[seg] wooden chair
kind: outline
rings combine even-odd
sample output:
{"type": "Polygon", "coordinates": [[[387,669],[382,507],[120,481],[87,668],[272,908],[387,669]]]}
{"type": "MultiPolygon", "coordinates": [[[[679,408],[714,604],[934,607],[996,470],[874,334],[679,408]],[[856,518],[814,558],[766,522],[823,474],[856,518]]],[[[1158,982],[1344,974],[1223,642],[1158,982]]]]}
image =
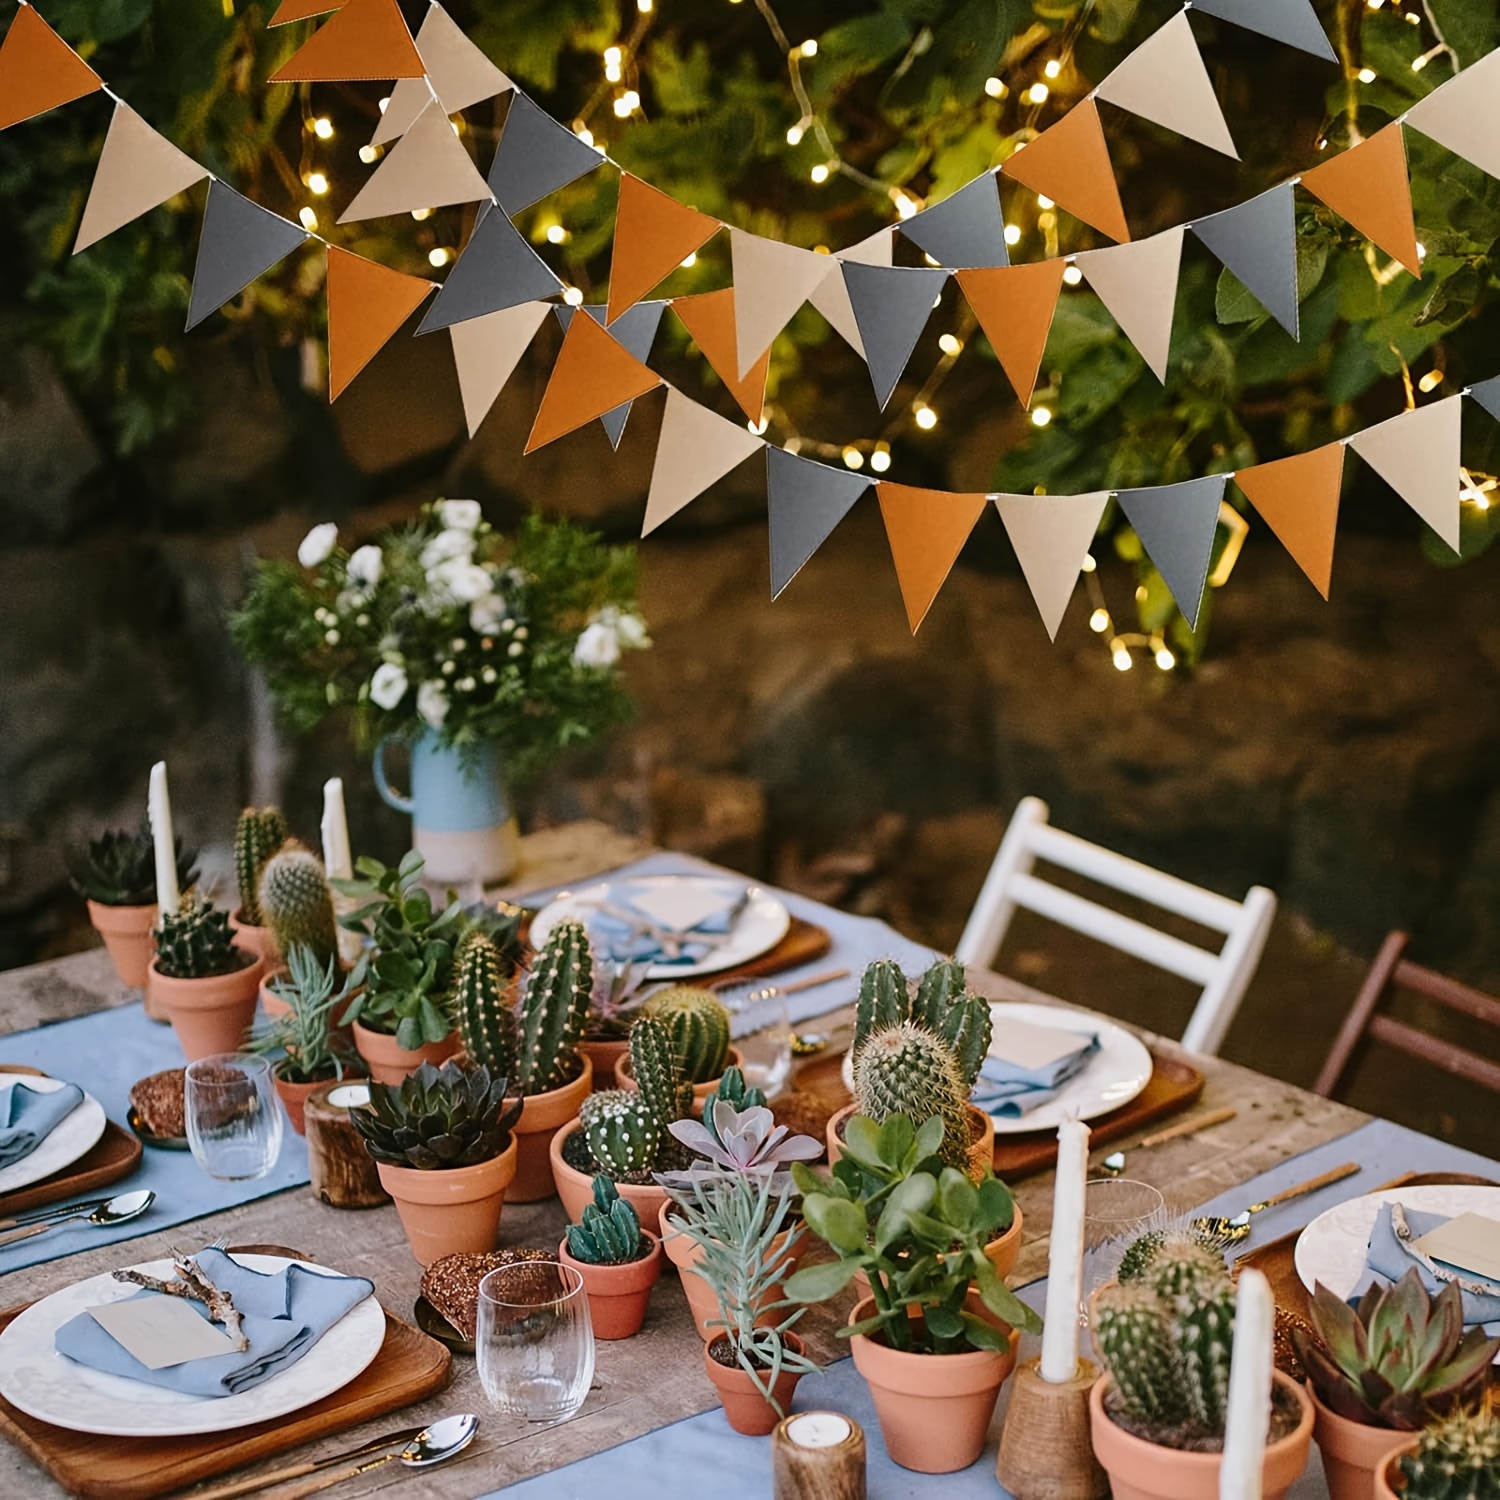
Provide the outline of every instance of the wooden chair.
{"type": "Polygon", "coordinates": [[[1253,886],[1242,903],[1231,900],[1049,826],[1049,808],[1041,799],[1029,797],[1019,802],[961,937],[955,956],[965,964],[986,966],[992,963],[1018,905],[1202,986],[1202,992],[1181,1039],[1188,1050],[1217,1054],[1259,961],[1277,905],[1273,891],[1253,886]],[[1048,882],[1031,872],[1039,858],[1226,935],[1219,952],[1192,944],[1048,882]]]}
{"type": "Polygon", "coordinates": [[[1477,1021],[1500,1028],[1500,1001],[1403,957],[1410,935],[1398,930],[1388,934],[1312,1088],[1318,1094],[1330,1098],[1338,1088],[1361,1041],[1367,1036],[1411,1054],[1453,1075],[1500,1094],[1500,1065],[1456,1044],[1435,1038],[1404,1022],[1378,1013],[1390,990],[1402,987],[1477,1021]]]}

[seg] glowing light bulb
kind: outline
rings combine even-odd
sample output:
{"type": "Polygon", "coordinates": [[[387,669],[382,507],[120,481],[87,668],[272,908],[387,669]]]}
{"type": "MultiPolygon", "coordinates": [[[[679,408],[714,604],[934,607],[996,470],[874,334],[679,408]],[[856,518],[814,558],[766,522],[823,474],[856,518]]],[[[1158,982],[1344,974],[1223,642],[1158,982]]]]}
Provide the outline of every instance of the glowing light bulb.
{"type": "Polygon", "coordinates": [[[829,167],[823,163],[818,163],[811,168],[810,177],[814,184],[824,184],[828,179],[830,174],[829,167]]]}
{"type": "Polygon", "coordinates": [[[583,292],[577,287],[568,286],[564,291],[564,302],[568,305],[574,307],[582,306],[583,300],[583,292]]]}
{"type": "Polygon", "coordinates": [[[801,57],[809,59],[815,57],[818,51],[818,42],[814,39],[807,39],[801,43],[799,50],[801,57]]]}
{"type": "Polygon", "coordinates": [[[1038,228],[1045,232],[1050,231],[1056,227],[1056,214],[1051,211],[1044,211],[1038,215],[1038,228]]]}
{"type": "Polygon", "coordinates": [[[1426,246],[1420,242],[1417,243],[1417,250],[1419,259],[1425,258],[1427,251],[1426,246]]]}
{"type": "Polygon", "coordinates": [[[1418,389],[1424,393],[1428,393],[1438,388],[1444,379],[1442,372],[1434,370],[1424,375],[1418,383],[1418,389]]]}
{"type": "Polygon", "coordinates": [[[603,51],[603,59],[606,66],[618,66],[622,63],[623,57],[622,49],[618,46],[610,46],[603,51]]]}
{"type": "Polygon", "coordinates": [[[766,432],[769,424],[769,419],[763,416],[759,421],[747,421],[747,428],[749,432],[757,436],[762,435],[766,432]]]}
{"type": "Polygon", "coordinates": [[[842,452],[843,463],[851,470],[861,470],[864,464],[864,456],[859,449],[851,445],[844,448],[842,452]]]}
{"type": "Polygon", "coordinates": [[[1360,81],[1367,84],[1375,81],[1377,76],[1374,70],[1368,67],[1365,67],[1360,69],[1357,75],[1360,81]]]}
{"type": "Polygon", "coordinates": [[[1481,493],[1476,498],[1474,503],[1478,510],[1485,511],[1490,508],[1491,501],[1487,495],[1481,493]]]}
{"type": "Polygon", "coordinates": [[[1055,201],[1044,195],[1038,194],[1038,205],[1041,210],[1051,210],[1055,208],[1055,201]]]}
{"type": "Polygon", "coordinates": [[[1050,80],[1055,80],[1060,74],[1062,66],[1060,60],[1050,60],[1045,64],[1043,72],[1045,77],[1050,80]]]}
{"type": "Polygon", "coordinates": [[[1063,273],[1063,280],[1067,285],[1074,286],[1079,285],[1083,279],[1083,274],[1076,265],[1067,265],[1063,273]]]}
{"type": "Polygon", "coordinates": [[[622,81],[623,73],[622,68],[617,64],[607,64],[605,68],[605,76],[607,81],[611,83],[618,83],[622,81]]]}
{"type": "Polygon", "coordinates": [[[876,472],[883,473],[889,470],[891,462],[891,456],[889,451],[879,448],[870,455],[870,468],[876,472]]]}
{"type": "Polygon", "coordinates": [[[1052,419],[1052,412],[1046,406],[1040,406],[1031,411],[1031,420],[1033,425],[1039,428],[1047,427],[1052,419]]]}
{"type": "Polygon", "coordinates": [[[1092,613],[1088,622],[1090,630],[1096,633],[1102,633],[1108,629],[1111,623],[1109,614],[1105,609],[1099,608],[1092,613]]]}
{"type": "Polygon", "coordinates": [[[1129,651],[1123,646],[1117,646],[1113,652],[1112,657],[1113,664],[1117,670],[1124,672],[1130,670],[1133,664],[1129,651]]]}
{"type": "Polygon", "coordinates": [[[334,136],[334,127],[332,121],[326,117],[318,117],[312,123],[312,131],[319,139],[328,140],[334,136]]]}
{"type": "Polygon", "coordinates": [[[789,128],[786,133],[786,140],[789,145],[796,146],[800,143],[804,135],[804,127],[800,124],[796,124],[789,128]]]}
{"type": "Polygon", "coordinates": [[[1176,659],[1173,653],[1164,645],[1157,648],[1154,654],[1156,664],[1163,672],[1172,670],[1176,664],[1176,659]]]}
{"type": "Polygon", "coordinates": [[[316,231],[318,224],[318,219],[314,210],[309,206],[304,206],[299,212],[299,219],[304,229],[310,233],[316,231]]]}
{"type": "Polygon", "coordinates": [[[452,253],[449,249],[442,247],[437,247],[429,251],[428,258],[430,265],[436,268],[448,264],[452,258],[452,253]]]}
{"type": "Polygon", "coordinates": [[[1145,603],[1148,596],[1147,591],[1144,585],[1138,585],[1134,593],[1134,599],[1137,604],[1141,604],[1145,603]]]}
{"type": "Polygon", "coordinates": [[[959,338],[950,333],[945,333],[939,337],[939,348],[945,355],[956,356],[962,351],[963,343],[959,338]]]}
{"type": "Polygon", "coordinates": [[[416,221],[421,222],[431,217],[435,211],[433,208],[424,208],[411,211],[411,217],[416,221]]]}
{"type": "Polygon", "coordinates": [[[680,266],[685,269],[693,267],[697,262],[697,256],[696,252],[691,252],[687,257],[680,262],[680,266]]]}
{"type": "Polygon", "coordinates": [[[381,152],[379,147],[367,144],[361,147],[358,154],[362,163],[372,164],[379,159],[381,152]]]}
{"type": "Polygon", "coordinates": [[[921,405],[914,408],[914,418],[918,427],[925,431],[930,431],[938,424],[938,414],[929,406],[921,405]]]}
{"type": "Polygon", "coordinates": [[[1095,572],[1098,564],[1092,554],[1086,554],[1085,558],[1082,564],[1081,571],[1086,574],[1095,572]]]}
{"type": "Polygon", "coordinates": [[[1012,246],[1016,245],[1022,237],[1022,229],[1016,224],[1007,224],[1004,229],[1004,238],[1007,245],[1012,246]]]}
{"type": "Polygon", "coordinates": [[[574,132],[577,138],[585,145],[590,146],[594,146],[594,137],[591,131],[585,126],[579,125],[575,125],[574,132]]]}
{"type": "Polygon", "coordinates": [[[1430,58],[1425,54],[1418,57],[1412,62],[1411,67],[1413,72],[1420,72],[1427,64],[1430,58]]]}
{"type": "Polygon", "coordinates": [[[314,195],[325,195],[329,189],[328,177],[322,171],[314,171],[308,175],[307,186],[314,195]]]}
{"type": "Polygon", "coordinates": [[[637,9],[642,14],[648,14],[652,12],[654,8],[654,0],[637,0],[637,9]]]}
{"type": "Polygon", "coordinates": [[[1045,83],[1039,82],[1032,85],[1027,92],[1027,100],[1034,105],[1040,105],[1046,102],[1050,94],[1050,90],[1045,83]]]}
{"type": "Polygon", "coordinates": [[[389,96],[381,98],[378,102],[378,106],[379,110],[382,115],[387,111],[391,101],[389,96]]]}
{"type": "Polygon", "coordinates": [[[546,231],[546,237],[549,243],[556,244],[562,244],[570,240],[570,235],[566,228],[560,224],[551,224],[546,231]]]}
{"type": "Polygon", "coordinates": [[[920,212],[920,204],[909,194],[898,188],[891,191],[891,197],[900,220],[905,221],[910,219],[920,212]]]}
{"type": "Polygon", "coordinates": [[[1007,85],[999,78],[993,76],[986,79],[984,85],[984,91],[990,98],[1003,99],[1008,93],[1007,85]]]}

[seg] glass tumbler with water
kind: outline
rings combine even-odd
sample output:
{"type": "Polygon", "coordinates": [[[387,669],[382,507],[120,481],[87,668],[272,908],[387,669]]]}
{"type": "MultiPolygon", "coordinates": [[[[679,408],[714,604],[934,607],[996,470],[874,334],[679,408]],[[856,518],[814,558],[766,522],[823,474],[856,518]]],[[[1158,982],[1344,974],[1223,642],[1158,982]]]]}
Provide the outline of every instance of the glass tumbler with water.
{"type": "Polygon", "coordinates": [[[238,1052],[207,1056],[187,1065],[185,1077],[185,1108],[188,1143],[195,1160],[212,1177],[227,1180],[255,1180],[268,1174],[278,1159],[283,1133],[283,1115],[273,1084],[271,1063],[263,1057],[238,1052]]]}
{"type": "Polygon", "coordinates": [[[592,1384],[595,1356],[593,1333],[581,1274],[576,1269],[551,1261],[528,1261],[490,1271],[480,1283],[475,1351],[481,1383],[489,1401],[499,1411],[533,1423],[556,1423],[572,1417],[581,1407],[592,1384]]]}

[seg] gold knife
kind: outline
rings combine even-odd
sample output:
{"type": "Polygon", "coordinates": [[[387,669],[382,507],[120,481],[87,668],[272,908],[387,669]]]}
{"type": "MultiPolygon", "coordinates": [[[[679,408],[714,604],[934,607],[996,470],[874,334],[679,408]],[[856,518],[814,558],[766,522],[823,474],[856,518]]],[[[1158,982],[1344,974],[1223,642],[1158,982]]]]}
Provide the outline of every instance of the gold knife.
{"type": "Polygon", "coordinates": [[[424,1431],[428,1423],[383,1434],[355,1448],[338,1452],[320,1459],[308,1461],[194,1493],[191,1500],[229,1500],[234,1497],[250,1494],[273,1485],[319,1472],[327,1468],[354,1460],[397,1445],[403,1445],[424,1431]]]}

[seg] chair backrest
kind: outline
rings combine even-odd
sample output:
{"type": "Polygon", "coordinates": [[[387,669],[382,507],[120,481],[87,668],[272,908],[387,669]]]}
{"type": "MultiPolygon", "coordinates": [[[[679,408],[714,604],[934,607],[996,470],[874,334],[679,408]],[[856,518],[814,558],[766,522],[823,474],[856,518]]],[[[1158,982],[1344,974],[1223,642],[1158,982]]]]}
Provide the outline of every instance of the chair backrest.
{"type": "Polygon", "coordinates": [[[966,964],[986,966],[993,962],[1017,906],[1028,909],[1202,986],[1202,992],[1182,1037],[1183,1046],[1206,1055],[1218,1052],[1260,958],[1276,908],[1276,896],[1266,888],[1253,886],[1242,903],[1223,897],[1049,826],[1049,808],[1041,799],[1027,797],[1018,804],[957,947],[956,957],[966,964]],[[1038,858],[1226,935],[1219,952],[1198,946],[1048,882],[1032,872],[1038,858]]]}
{"type": "Polygon", "coordinates": [[[1453,1075],[1500,1093],[1500,1064],[1454,1043],[1435,1038],[1409,1024],[1379,1013],[1381,1004],[1393,989],[1406,988],[1453,1011],[1500,1029],[1500,1000],[1403,958],[1410,934],[1397,930],[1387,936],[1343,1024],[1312,1090],[1330,1098],[1338,1087],[1360,1042],[1367,1036],[1407,1052],[1453,1075]]]}

